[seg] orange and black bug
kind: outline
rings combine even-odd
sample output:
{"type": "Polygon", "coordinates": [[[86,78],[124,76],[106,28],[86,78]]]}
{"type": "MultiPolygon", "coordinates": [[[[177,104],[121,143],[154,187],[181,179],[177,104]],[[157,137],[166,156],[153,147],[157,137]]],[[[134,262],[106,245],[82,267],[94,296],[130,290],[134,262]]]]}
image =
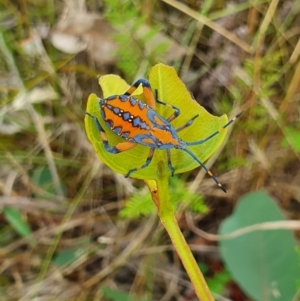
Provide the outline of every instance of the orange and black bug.
{"type": "Polygon", "coordinates": [[[93,119],[98,129],[105,148],[109,152],[115,154],[128,150],[139,144],[149,147],[150,149],[148,156],[145,162],[142,166],[130,169],[125,176],[128,177],[132,173],[147,167],[150,163],[156,149],[162,150],[166,150],[169,169],[173,176],[175,171],[171,161],[170,149],[175,148],[186,152],[198,163],[224,192],[226,192],[225,188],[207,168],[187,147],[189,146],[202,144],[211,139],[227,127],[242,114],[242,111],[222,127],[204,139],[192,142],[187,142],[180,139],[177,133],[192,124],[197,115],[180,127],[176,129],[170,123],[180,115],[180,109],[172,105],[164,103],[153,94],[150,84],[146,79],[138,79],[123,95],[115,95],[99,100],[99,104],[102,118],[110,129],[117,135],[127,140],[114,146],[109,145],[106,133],[99,121],[96,117],[87,112],[85,113],[93,119]],[[169,118],[165,119],[154,110],[155,102],[170,108],[174,109],[174,112],[169,118]],[[146,103],[130,95],[139,87],[140,84],[143,88],[143,93],[146,103]]]}

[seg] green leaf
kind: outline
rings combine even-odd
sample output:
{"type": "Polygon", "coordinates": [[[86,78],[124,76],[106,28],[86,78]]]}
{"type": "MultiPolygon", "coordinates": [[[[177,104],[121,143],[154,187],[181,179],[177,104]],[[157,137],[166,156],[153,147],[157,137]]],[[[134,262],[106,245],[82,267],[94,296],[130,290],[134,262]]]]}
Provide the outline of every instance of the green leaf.
{"type": "Polygon", "coordinates": [[[124,208],[119,212],[119,216],[123,218],[133,219],[137,219],[141,216],[147,216],[154,212],[157,210],[155,205],[152,201],[151,194],[147,191],[138,191],[138,192],[134,194],[130,197],[126,203],[124,208]]]}
{"type": "MultiPolygon", "coordinates": [[[[220,117],[212,116],[192,98],[190,93],[178,76],[174,68],[161,64],[157,64],[150,70],[149,79],[153,91],[157,90],[159,99],[169,104],[177,106],[181,111],[180,116],[173,121],[172,125],[176,128],[184,124],[197,114],[199,115],[191,126],[183,130],[179,133],[179,137],[185,141],[196,141],[206,137],[224,125],[228,120],[226,114],[220,117]]],[[[139,167],[144,164],[150,149],[142,145],[138,145],[132,149],[118,154],[112,154],[107,152],[104,147],[96,126],[92,118],[85,116],[85,123],[87,135],[100,159],[113,170],[118,173],[125,174],[131,169],[135,167],[139,167]]],[[[158,174],[163,168],[164,172],[170,173],[167,167],[167,158],[165,150],[156,150],[151,164],[146,168],[132,174],[132,178],[147,179],[157,179],[158,174]]],[[[188,147],[200,160],[205,161],[219,148],[225,137],[227,131],[226,129],[203,145],[188,147]]],[[[114,75],[108,75],[100,78],[100,82],[103,92],[104,98],[113,95],[122,94],[128,89],[129,85],[119,77],[114,75]]],[[[198,166],[198,163],[193,160],[188,154],[181,150],[171,149],[172,164],[175,169],[176,174],[192,170],[198,166]]],[[[87,112],[97,117],[107,134],[110,145],[114,145],[125,140],[113,133],[105,124],[100,116],[99,99],[95,94],[91,94],[88,100],[87,108],[87,112]]],[[[156,111],[166,119],[175,111],[157,103],[156,111]]],[[[142,91],[140,87],[133,95],[139,95],[142,91]]],[[[143,99],[142,95],[136,98],[143,99]]]]}
{"type": "MultiPolygon", "coordinates": [[[[296,242],[290,230],[280,229],[278,230],[265,230],[252,232],[233,239],[221,240],[220,244],[221,248],[221,254],[228,268],[236,282],[242,287],[245,292],[251,296],[254,300],[261,301],[270,300],[283,301],[292,300],[297,290],[297,282],[300,278],[300,270],[298,258],[296,252],[296,242]]],[[[241,198],[232,216],[225,220],[221,226],[220,234],[223,235],[247,226],[265,222],[278,221],[284,220],[283,216],[276,204],[268,195],[263,192],[259,191],[247,195],[241,198]]]]}
{"type": "MultiPolygon", "coordinates": [[[[13,228],[19,234],[23,237],[27,237],[28,235],[32,234],[30,227],[27,222],[23,219],[21,212],[17,209],[12,207],[5,207],[3,211],[5,217],[13,228]]],[[[31,236],[30,241],[30,242],[33,247],[36,243],[36,240],[32,237],[31,236]]]]}
{"type": "Polygon", "coordinates": [[[172,177],[170,181],[170,201],[173,206],[175,211],[176,211],[179,206],[184,203],[186,205],[186,209],[191,211],[195,213],[201,213],[203,214],[208,213],[208,209],[204,202],[204,200],[202,196],[197,193],[190,192],[182,180],[181,180],[177,177],[172,177]]]}
{"type": "Polygon", "coordinates": [[[224,291],[227,283],[231,280],[231,276],[229,272],[225,269],[215,274],[213,278],[209,278],[207,279],[207,283],[210,289],[213,293],[221,295],[224,291]]]}
{"type": "MultiPolygon", "coordinates": [[[[200,213],[204,214],[208,212],[208,209],[204,202],[203,198],[199,194],[190,192],[185,185],[180,179],[175,176],[171,178],[170,183],[170,188],[169,192],[170,196],[170,202],[175,212],[182,203],[186,204],[186,209],[196,213],[200,213]]],[[[120,217],[124,218],[135,219],[141,216],[147,216],[152,213],[157,212],[157,208],[152,200],[151,195],[149,191],[141,190],[143,191],[138,191],[129,198],[126,202],[125,206],[119,213],[120,217]]]]}
{"type": "Polygon", "coordinates": [[[76,248],[72,249],[64,250],[57,254],[53,260],[53,261],[57,266],[61,266],[70,264],[77,260],[83,253],[84,252],[82,248],[76,248]]]}
{"type": "MultiPolygon", "coordinates": [[[[33,171],[32,175],[31,176],[32,181],[40,188],[51,194],[56,194],[56,190],[55,190],[51,173],[48,167],[36,167],[33,171]]],[[[63,192],[65,192],[65,187],[64,187],[61,182],[60,184],[63,192]]],[[[44,196],[45,198],[48,196],[44,196]]]]}

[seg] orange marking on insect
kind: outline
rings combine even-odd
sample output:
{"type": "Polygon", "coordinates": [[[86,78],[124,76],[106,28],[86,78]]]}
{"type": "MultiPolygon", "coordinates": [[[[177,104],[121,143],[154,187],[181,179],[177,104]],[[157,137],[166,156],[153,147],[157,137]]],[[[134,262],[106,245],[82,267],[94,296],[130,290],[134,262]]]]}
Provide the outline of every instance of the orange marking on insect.
{"type": "Polygon", "coordinates": [[[148,134],[149,130],[141,128],[137,126],[133,126],[132,122],[135,117],[139,117],[144,123],[150,127],[151,129],[152,125],[148,118],[147,114],[147,110],[146,106],[142,109],[139,107],[138,102],[133,106],[129,101],[130,97],[129,95],[128,101],[121,101],[117,98],[112,100],[107,101],[107,104],[120,109],[124,112],[128,112],[130,117],[125,121],[122,116],[118,116],[104,105],[102,109],[105,115],[105,120],[109,120],[113,121],[113,128],[120,127],[122,130],[122,132],[128,132],[129,134],[128,139],[133,138],[138,135],[144,134],[148,134]]]}
{"type": "Polygon", "coordinates": [[[154,120],[158,125],[165,126],[165,124],[158,116],[154,116],[154,120]]]}
{"type": "Polygon", "coordinates": [[[132,86],[132,87],[129,88],[127,92],[130,94],[132,94],[136,89],[136,88],[132,86]]]}
{"type": "Polygon", "coordinates": [[[147,144],[151,144],[150,145],[154,143],[153,139],[149,138],[144,138],[142,139],[143,143],[147,144]]]}
{"type": "Polygon", "coordinates": [[[145,98],[148,105],[154,109],[155,109],[156,105],[156,102],[152,91],[148,88],[144,88],[143,93],[145,98]]]}
{"type": "Polygon", "coordinates": [[[180,142],[172,136],[172,133],[168,131],[161,129],[157,128],[153,128],[151,131],[151,134],[155,137],[157,137],[162,144],[170,143],[174,145],[175,146],[180,145],[180,142]]]}
{"type": "Polygon", "coordinates": [[[129,150],[136,146],[136,143],[134,143],[126,141],[127,142],[124,142],[117,144],[116,148],[121,152],[124,151],[129,150]]]}
{"type": "Polygon", "coordinates": [[[107,140],[107,136],[104,132],[100,132],[101,139],[103,140],[107,140]]]}

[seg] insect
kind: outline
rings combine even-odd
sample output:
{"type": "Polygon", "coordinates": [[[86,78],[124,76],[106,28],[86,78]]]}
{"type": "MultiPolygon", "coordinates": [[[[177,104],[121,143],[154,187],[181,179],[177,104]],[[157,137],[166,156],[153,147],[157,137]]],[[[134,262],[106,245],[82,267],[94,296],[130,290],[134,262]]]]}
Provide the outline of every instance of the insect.
{"type": "Polygon", "coordinates": [[[214,137],[236,120],[243,112],[241,112],[219,129],[207,137],[198,141],[188,142],[184,141],[178,136],[178,132],[190,126],[198,116],[198,114],[178,128],[174,128],[171,123],[176,118],[180,115],[180,108],[166,103],[158,99],[157,90],[155,97],[149,82],[145,79],[141,78],[134,83],[123,95],[113,95],[99,101],[101,116],[105,123],[115,134],[127,140],[119,143],[114,146],[109,145],[106,133],[96,116],[94,116],[87,112],[85,113],[93,119],[98,129],[106,151],[115,154],[129,150],[139,144],[149,147],[150,151],[145,162],[142,166],[136,167],[129,170],[125,177],[129,177],[132,173],[145,168],[150,164],[156,149],[161,150],[166,150],[168,166],[173,177],[175,171],[171,161],[170,149],[178,149],[183,151],[190,155],[206,172],[225,193],[225,188],[200,160],[186,147],[202,144],[214,137]],[[160,104],[173,109],[174,111],[172,115],[166,119],[164,118],[154,110],[156,102],[160,104]],[[144,95],[146,103],[130,95],[141,85],[142,85],[144,95]]]}

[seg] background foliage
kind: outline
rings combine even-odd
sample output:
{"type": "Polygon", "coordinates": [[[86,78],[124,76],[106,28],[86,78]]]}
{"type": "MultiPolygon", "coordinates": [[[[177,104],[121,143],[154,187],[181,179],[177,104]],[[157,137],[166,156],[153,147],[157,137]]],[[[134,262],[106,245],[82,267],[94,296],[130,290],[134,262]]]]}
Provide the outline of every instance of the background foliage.
{"type": "MultiPolygon", "coordinates": [[[[111,73],[118,74],[128,82],[146,76],[152,66],[159,62],[175,66],[179,75],[198,102],[214,115],[220,116],[226,113],[231,117],[243,108],[246,112],[229,131],[228,140],[206,164],[229,191],[225,195],[199,168],[172,179],[172,194],[179,224],[207,278],[216,300],[271,300],[251,292],[251,266],[246,265],[252,257],[244,251],[240,251],[242,265],[232,264],[230,257],[240,248],[239,241],[250,235],[281,235],[282,258],[272,260],[270,256],[264,261],[266,267],[275,263],[295,266],[299,255],[294,257],[299,228],[300,174],[299,136],[300,52],[299,32],[300,12],[299,1],[286,0],[234,1],[127,1],[107,1],[5,0],[0,3],[0,284],[0,300],[32,300],[37,296],[42,300],[192,300],[193,291],[164,231],[152,211],[142,182],[125,178],[112,172],[100,162],[86,136],[83,123],[87,99],[91,92],[101,96],[96,76],[111,73]],[[228,226],[228,221],[235,220],[244,194],[251,192],[246,214],[250,224],[263,222],[262,215],[269,216],[273,213],[264,207],[262,199],[271,197],[272,208],[285,214],[271,232],[261,225],[260,232],[244,233],[230,241],[222,237],[237,228],[228,226]],[[226,240],[234,249],[225,255],[226,240]],[[256,190],[264,190],[263,197],[258,198],[256,190]]],[[[281,290],[282,280],[275,275],[263,288],[273,297],[288,290],[288,296],[295,296],[299,287],[299,269],[295,269],[287,287],[281,290]]],[[[269,244],[262,244],[266,254],[277,248],[269,244]]],[[[259,255],[262,250],[254,250],[252,255],[259,255]]]]}

